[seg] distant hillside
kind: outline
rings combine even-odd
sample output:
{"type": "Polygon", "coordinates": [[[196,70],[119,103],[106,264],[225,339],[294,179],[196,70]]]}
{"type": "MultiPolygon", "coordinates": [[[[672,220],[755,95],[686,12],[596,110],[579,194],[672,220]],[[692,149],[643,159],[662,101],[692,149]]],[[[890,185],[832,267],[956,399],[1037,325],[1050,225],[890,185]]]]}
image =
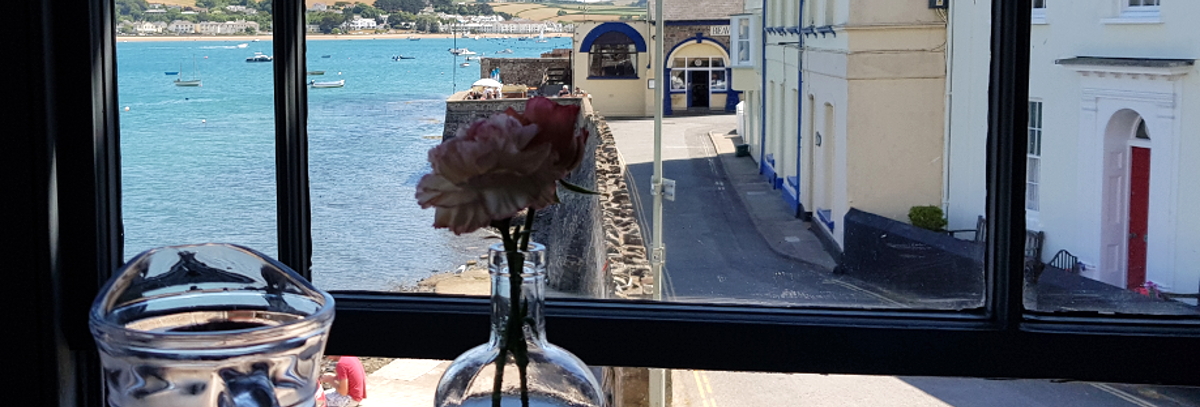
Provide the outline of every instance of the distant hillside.
{"type": "MultiPolygon", "coordinates": [[[[541,21],[546,20],[550,21],[617,20],[623,15],[644,15],[644,9],[627,7],[638,0],[613,0],[611,5],[591,5],[583,3],[572,3],[568,2],[554,3],[517,3],[495,2],[490,3],[494,10],[506,12],[525,19],[541,21]],[[561,9],[564,15],[557,15],[561,9]]],[[[151,3],[157,3],[190,7],[195,6],[195,0],[147,0],[151,3]]],[[[307,8],[311,8],[314,4],[321,3],[328,5],[334,4],[337,0],[305,0],[307,8]]],[[[373,0],[359,2],[374,4],[373,0]]],[[[468,0],[457,0],[457,2],[468,2],[468,0]]]]}

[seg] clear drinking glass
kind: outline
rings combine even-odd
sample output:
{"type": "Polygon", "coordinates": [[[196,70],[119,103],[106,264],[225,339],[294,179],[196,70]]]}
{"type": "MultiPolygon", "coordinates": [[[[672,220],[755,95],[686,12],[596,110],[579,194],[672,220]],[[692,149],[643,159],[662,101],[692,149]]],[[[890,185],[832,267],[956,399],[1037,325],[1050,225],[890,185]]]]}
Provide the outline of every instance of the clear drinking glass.
{"type": "Polygon", "coordinates": [[[228,244],[199,244],[151,249],[133,258],[112,277],[99,293],[90,312],[90,327],[100,353],[110,406],[314,406],[324,348],[334,313],[333,298],[284,265],[252,249],[228,244]]]}

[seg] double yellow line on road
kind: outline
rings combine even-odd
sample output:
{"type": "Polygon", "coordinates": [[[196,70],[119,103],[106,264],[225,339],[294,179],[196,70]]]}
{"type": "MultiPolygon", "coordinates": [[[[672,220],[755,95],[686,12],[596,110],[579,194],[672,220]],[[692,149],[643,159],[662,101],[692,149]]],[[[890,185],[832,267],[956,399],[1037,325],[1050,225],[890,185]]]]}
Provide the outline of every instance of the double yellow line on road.
{"type": "Polygon", "coordinates": [[[707,374],[701,371],[697,371],[693,370],[692,373],[697,385],[697,390],[700,396],[703,407],[717,407],[715,397],[707,374]]]}

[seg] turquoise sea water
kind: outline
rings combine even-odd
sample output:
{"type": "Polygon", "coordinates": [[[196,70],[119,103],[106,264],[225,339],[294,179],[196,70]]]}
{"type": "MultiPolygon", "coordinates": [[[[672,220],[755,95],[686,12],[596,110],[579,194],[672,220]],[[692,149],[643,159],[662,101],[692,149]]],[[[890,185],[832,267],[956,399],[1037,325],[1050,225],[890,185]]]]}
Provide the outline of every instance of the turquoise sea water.
{"type": "MultiPolygon", "coordinates": [[[[481,77],[477,61],[463,69],[447,50],[456,44],[452,39],[309,40],[306,60],[310,71],[323,70],[325,75],[308,77],[317,80],[346,79],[344,88],[309,89],[309,149],[313,234],[313,275],[318,287],[333,290],[389,290],[413,284],[433,271],[450,270],[487,252],[480,233],[463,237],[432,228],[433,210],[421,210],[414,199],[416,181],[429,170],[425,153],[440,141],[446,97],[481,77]],[[393,61],[397,53],[417,59],[393,61]]],[[[250,42],[242,49],[233,41],[182,41],[174,42],[118,42],[117,59],[121,138],[122,192],[126,259],[155,246],[219,241],[240,244],[277,256],[272,63],[245,63],[256,51],[271,54],[271,41],[250,42]],[[203,82],[201,87],[176,87],[166,72],[181,71],[186,79],[197,72],[203,82]]],[[[570,38],[552,38],[546,43],[508,39],[457,39],[457,46],[469,48],[484,57],[536,57],[550,49],[570,47],[570,38]],[[514,54],[496,55],[495,51],[512,48],[514,54]]]]}

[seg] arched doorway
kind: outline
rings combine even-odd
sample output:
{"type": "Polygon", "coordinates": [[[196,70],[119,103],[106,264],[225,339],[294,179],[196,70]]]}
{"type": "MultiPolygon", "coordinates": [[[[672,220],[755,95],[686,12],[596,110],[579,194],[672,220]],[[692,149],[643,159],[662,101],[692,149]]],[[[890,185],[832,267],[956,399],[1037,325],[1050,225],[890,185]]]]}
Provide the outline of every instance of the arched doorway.
{"type": "Polygon", "coordinates": [[[1107,273],[1123,276],[1125,288],[1134,289],[1142,287],[1146,281],[1149,222],[1151,151],[1151,131],[1141,114],[1131,109],[1122,109],[1113,114],[1106,127],[1104,138],[1102,232],[1103,267],[1107,273]]]}
{"type": "Polygon", "coordinates": [[[687,110],[700,112],[716,110],[721,111],[726,109],[728,93],[730,89],[729,80],[728,55],[721,44],[706,40],[697,40],[693,38],[684,43],[679,44],[670,52],[666,68],[670,82],[667,98],[671,111],[687,110]]]}

